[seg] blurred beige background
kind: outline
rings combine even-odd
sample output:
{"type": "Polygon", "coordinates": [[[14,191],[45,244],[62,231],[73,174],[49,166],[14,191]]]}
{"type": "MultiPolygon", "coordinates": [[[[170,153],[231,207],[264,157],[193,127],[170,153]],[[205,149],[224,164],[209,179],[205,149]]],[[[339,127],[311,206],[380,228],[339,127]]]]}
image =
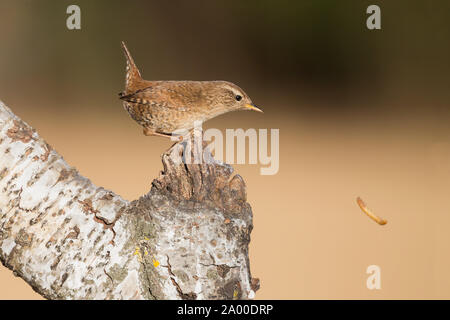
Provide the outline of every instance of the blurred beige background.
{"type": "MultiPolygon", "coordinates": [[[[124,111],[116,94],[123,89],[125,64],[119,42],[124,39],[146,79],[228,80],[239,84],[266,113],[262,114],[247,112],[228,114],[207,122],[203,128],[280,128],[280,170],[275,176],[260,176],[260,165],[234,165],[235,169],[246,180],[249,201],[255,214],[250,251],[252,275],[262,280],[256,299],[450,299],[450,213],[448,207],[450,181],[449,74],[450,3],[446,1],[376,1],[382,9],[382,31],[369,31],[365,26],[365,8],[374,1],[221,1],[172,2],[165,4],[154,1],[76,1],[82,11],[82,30],[69,32],[66,27],[66,8],[72,1],[5,1],[0,2],[0,97],[14,112],[31,125],[72,165],[96,184],[112,190],[130,200],[148,192],[152,180],[162,168],[159,155],[172,144],[164,138],[142,136],[140,129],[124,111]],[[389,220],[387,226],[379,226],[363,214],[354,201],[360,195],[375,213],[389,220]],[[366,268],[374,264],[381,268],[381,290],[368,290],[366,268]]],[[[30,287],[6,268],[0,266],[0,299],[40,299],[30,287]]]]}

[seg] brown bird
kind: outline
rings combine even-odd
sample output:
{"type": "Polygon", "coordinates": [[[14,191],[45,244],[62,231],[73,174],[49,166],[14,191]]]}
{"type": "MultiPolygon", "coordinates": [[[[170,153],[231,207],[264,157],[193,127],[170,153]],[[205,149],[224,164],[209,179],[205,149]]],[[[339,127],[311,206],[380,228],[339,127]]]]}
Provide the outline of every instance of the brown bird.
{"type": "Polygon", "coordinates": [[[143,133],[147,135],[155,135],[169,137],[178,130],[190,130],[194,128],[194,122],[198,121],[202,122],[231,111],[246,110],[262,111],[255,106],[247,94],[235,84],[225,81],[148,81],[143,79],[130,54],[124,42],[121,43],[127,61],[125,91],[119,94],[125,108],[132,118],[144,128],[143,133]]]}

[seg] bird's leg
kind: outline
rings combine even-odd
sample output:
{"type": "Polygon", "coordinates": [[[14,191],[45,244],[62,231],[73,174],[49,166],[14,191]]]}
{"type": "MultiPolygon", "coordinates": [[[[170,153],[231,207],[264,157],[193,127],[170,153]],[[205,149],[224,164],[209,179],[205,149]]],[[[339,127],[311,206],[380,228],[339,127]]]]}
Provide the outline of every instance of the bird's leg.
{"type": "MultiPolygon", "coordinates": [[[[144,127],[143,130],[143,134],[147,136],[151,136],[151,135],[164,137],[172,139],[172,135],[168,134],[160,133],[153,130],[149,128],[144,127]]],[[[181,141],[182,139],[182,137],[178,137],[178,141],[181,141]]]]}

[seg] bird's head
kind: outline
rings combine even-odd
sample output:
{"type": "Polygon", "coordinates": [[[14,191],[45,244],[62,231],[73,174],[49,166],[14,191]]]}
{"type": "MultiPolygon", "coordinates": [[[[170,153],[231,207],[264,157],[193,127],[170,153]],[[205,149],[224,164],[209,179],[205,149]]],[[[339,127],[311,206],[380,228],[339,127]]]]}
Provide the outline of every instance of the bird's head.
{"type": "Polygon", "coordinates": [[[241,88],[234,84],[226,81],[213,81],[210,89],[212,99],[211,103],[213,107],[223,110],[225,112],[241,110],[251,110],[260,112],[264,112],[255,106],[250,98],[241,88]]]}

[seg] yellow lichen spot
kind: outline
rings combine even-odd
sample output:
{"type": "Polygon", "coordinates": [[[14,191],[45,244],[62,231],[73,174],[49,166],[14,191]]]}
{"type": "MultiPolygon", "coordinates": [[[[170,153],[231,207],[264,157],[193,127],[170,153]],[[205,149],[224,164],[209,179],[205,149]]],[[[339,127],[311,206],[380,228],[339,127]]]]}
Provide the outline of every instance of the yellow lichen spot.
{"type": "Polygon", "coordinates": [[[158,263],[160,262],[154,259],[153,260],[153,264],[155,268],[159,266],[160,263],[158,263]]]}
{"type": "Polygon", "coordinates": [[[140,250],[139,246],[138,248],[137,246],[134,253],[134,255],[137,255],[138,257],[138,261],[141,262],[142,262],[142,256],[140,250]]]}
{"type": "Polygon", "coordinates": [[[233,293],[233,298],[237,298],[238,294],[238,290],[235,289],[233,293]]]}

